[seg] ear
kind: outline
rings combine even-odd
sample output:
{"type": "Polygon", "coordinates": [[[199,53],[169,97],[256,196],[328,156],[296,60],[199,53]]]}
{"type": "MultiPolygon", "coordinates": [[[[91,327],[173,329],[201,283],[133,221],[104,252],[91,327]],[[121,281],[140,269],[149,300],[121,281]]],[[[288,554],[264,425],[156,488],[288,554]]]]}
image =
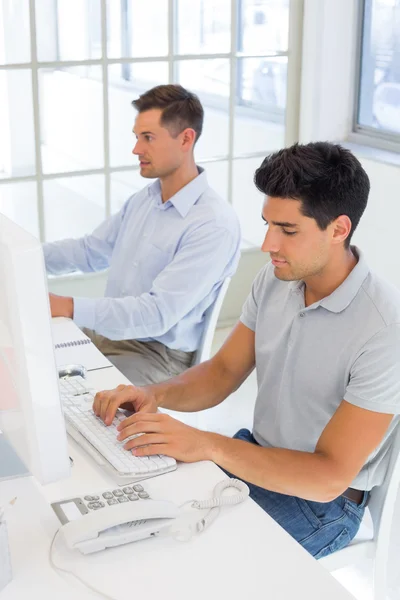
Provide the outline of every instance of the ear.
{"type": "Polygon", "coordinates": [[[196,134],[195,130],[191,128],[188,128],[181,132],[182,145],[182,149],[186,152],[187,152],[193,149],[196,139],[196,134]]]}
{"type": "Polygon", "coordinates": [[[332,240],[334,244],[338,244],[343,243],[349,235],[351,230],[352,224],[350,218],[346,215],[341,215],[332,223],[333,229],[332,240]]]}

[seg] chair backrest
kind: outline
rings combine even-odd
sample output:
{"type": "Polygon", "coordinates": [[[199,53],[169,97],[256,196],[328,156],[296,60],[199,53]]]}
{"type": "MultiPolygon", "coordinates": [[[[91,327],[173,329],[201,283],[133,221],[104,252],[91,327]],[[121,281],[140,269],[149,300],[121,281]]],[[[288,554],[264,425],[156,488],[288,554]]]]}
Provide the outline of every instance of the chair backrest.
{"type": "Polygon", "coordinates": [[[377,545],[388,542],[390,534],[397,495],[400,483],[400,423],[397,424],[392,443],[388,451],[390,454],[385,478],[382,485],[376,487],[371,490],[370,498],[368,507],[370,511],[374,528],[374,538],[377,545]]]}
{"type": "Polygon", "coordinates": [[[197,351],[192,365],[196,365],[210,358],[212,343],[219,315],[223,302],[225,296],[230,283],[230,278],[226,278],[220,288],[214,302],[206,311],[204,319],[203,333],[202,334],[199,347],[197,351]]]}

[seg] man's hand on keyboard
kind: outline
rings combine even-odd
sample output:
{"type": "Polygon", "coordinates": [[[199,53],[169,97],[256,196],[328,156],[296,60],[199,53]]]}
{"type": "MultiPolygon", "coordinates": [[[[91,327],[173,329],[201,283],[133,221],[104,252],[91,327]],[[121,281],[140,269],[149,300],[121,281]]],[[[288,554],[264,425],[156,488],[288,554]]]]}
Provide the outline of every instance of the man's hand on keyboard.
{"type": "Polygon", "coordinates": [[[110,425],[112,423],[118,408],[122,408],[136,412],[144,412],[153,413],[157,411],[157,406],[154,396],[144,388],[138,388],[134,386],[119,385],[118,387],[112,390],[108,390],[97,393],[94,399],[93,408],[94,413],[103,420],[106,425],[110,425]]]}
{"type": "Polygon", "coordinates": [[[144,434],[128,441],[123,447],[127,450],[131,450],[134,455],[139,457],[163,454],[184,462],[194,462],[202,460],[210,460],[212,447],[215,442],[216,434],[198,430],[183,423],[166,414],[160,413],[145,413],[141,412],[125,419],[116,427],[121,432],[117,439],[121,441],[139,433],[144,434]]]}

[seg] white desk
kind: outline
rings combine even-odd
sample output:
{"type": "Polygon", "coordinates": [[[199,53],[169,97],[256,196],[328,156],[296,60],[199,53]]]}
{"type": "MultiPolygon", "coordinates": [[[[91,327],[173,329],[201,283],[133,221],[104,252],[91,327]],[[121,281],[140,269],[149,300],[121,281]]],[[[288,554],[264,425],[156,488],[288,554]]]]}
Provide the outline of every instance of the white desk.
{"type": "MultiPolygon", "coordinates": [[[[117,599],[140,597],[147,600],[185,600],[263,598],[274,600],[287,600],[292,597],[298,600],[349,600],[353,598],[340,584],[249,498],[241,505],[222,509],[220,516],[206,531],[187,542],[178,542],[171,538],[156,538],[134,543],[86,556],[68,550],[60,543],[56,544],[55,561],[60,565],[72,570],[104,592],[117,599]]],[[[68,576],[61,577],[52,570],[49,563],[49,549],[52,538],[59,524],[48,502],[75,494],[88,493],[115,485],[72,440],[69,450],[75,462],[68,480],[41,488],[32,478],[18,479],[0,483],[0,504],[17,495],[17,501],[7,517],[14,578],[1,594],[1,600],[19,600],[26,598],[69,600],[93,599],[98,597],[68,576]]],[[[154,499],[168,499],[180,504],[193,498],[201,499],[210,497],[214,486],[224,475],[213,463],[204,462],[189,465],[179,464],[177,471],[148,480],[143,484],[154,499]]],[[[124,380],[115,368],[89,373],[90,382],[100,389],[111,388],[124,380]]]]}

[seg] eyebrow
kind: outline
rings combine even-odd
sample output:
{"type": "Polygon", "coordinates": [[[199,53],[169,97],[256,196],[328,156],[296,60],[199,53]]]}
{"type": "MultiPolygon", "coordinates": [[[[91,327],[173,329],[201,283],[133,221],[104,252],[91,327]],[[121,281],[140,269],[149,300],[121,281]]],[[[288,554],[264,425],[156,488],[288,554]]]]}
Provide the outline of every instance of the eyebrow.
{"type": "MultiPolygon", "coordinates": [[[[278,226],[284,227],[293,228],[297,227],[297,224],[288,222],[271,221],[272,224],[278,226]]],[[[262,214],[261,216],[264,222],[268,223],[268,222],[264,217],[262,214]]]]}
{"type": "MultiPolygon", "coordinates": [[[[138,134],[140,135],[146,135],[150,134],[151,135],[156,135],[153,132],[149,131],[143,131],[138,134]]],[[[136,135],[137,135],[134,129],[131,131],[136,135]]]]}

